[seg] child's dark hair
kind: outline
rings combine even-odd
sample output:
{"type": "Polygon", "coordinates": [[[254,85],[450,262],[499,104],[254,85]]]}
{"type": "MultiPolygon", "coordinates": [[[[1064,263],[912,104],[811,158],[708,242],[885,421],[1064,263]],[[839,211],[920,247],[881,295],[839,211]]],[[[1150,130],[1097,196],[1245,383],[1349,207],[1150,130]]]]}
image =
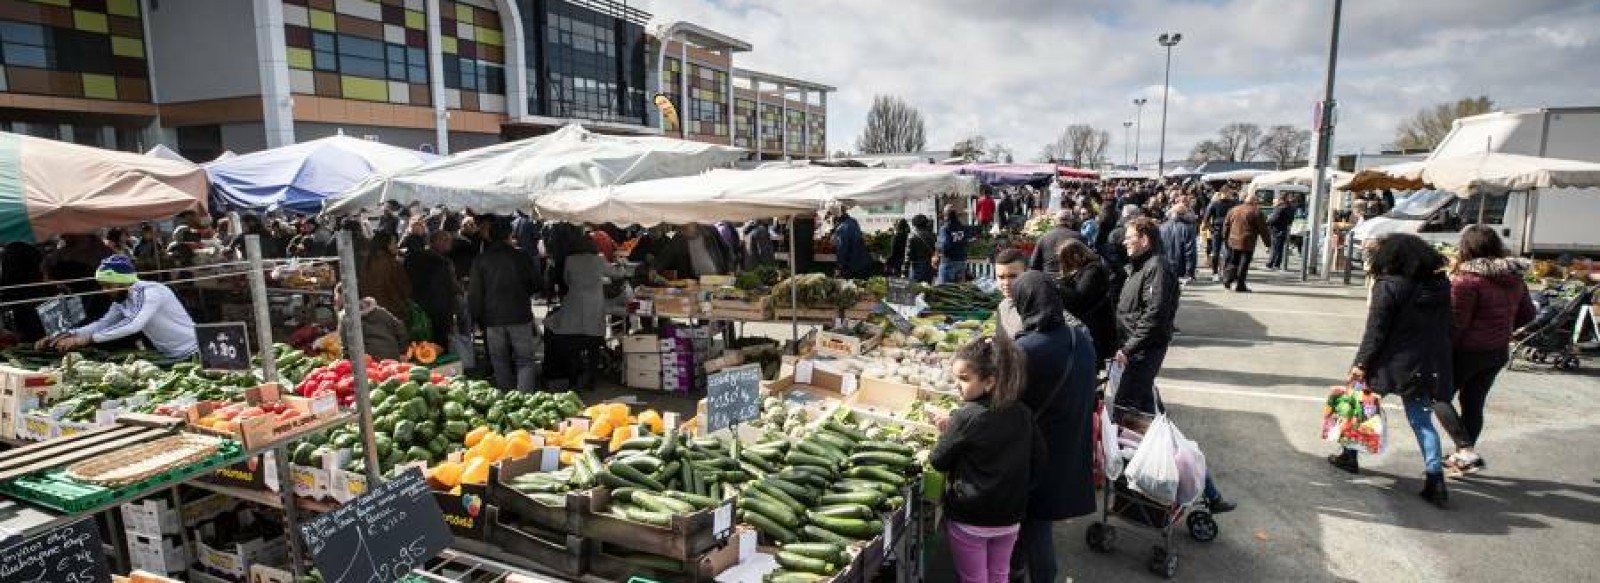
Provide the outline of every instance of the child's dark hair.
{"type": "Polygon", "coordinates": [[[1004,408],[1019,400],[1025,381],[1025,356],[1015,341],[1001,333],[992,337],[979,337],[962,347],[955,355],[955,360],[964,361],[973,367],[980,378],[992,378],[996,381],[990,392],[991,406],[996,409],[1004,408]]]}

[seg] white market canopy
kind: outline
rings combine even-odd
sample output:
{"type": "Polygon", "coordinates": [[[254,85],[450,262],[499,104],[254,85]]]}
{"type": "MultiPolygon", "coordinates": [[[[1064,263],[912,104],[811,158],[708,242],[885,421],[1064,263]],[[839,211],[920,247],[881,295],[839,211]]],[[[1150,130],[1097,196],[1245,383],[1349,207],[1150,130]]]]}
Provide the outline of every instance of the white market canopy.
{"type": "Polygon", "coordinates": [[[532,197],[535,209],[543,218],[573,222],[653,225],[662,223],[677,224],[723,220],[738,221],[815,213],[834,200],[853,207],[924,199],[960,190],[962,181],[950,171],[811,167],[807,168],[776,168],[757,170],[714,170],[701,175],[663,179],[582,191],[569,191],[532,197]]]}
{"type": "Polygon", "coordinates": [[[1414,175],[1400,177],[1417,178],[1437,189],[1453,192],[1462,197],[1468,197],[1477,193],[1495,194],[1544,188],[1600,188],[1600,164],[1591,162],[1500,153],[1487,153],[1435,158],[1420,162],[1420,168],[1409,168],[1414,175]]]}
{"type": "Polygon", "coordinates": [[[632,182],[697,174],[744,157],[744,149],[661,137],[636,137],[595,134],[574,124],[546,135],[479,148],[393,174],[374,176],[328,201],[326,213],[347,214],[391,200],[404,204],[419,203],[425,206],[444,204],[454,208],[470,208],[478,212],[502,213],[525,208],[531,196],[561,191],[596,188],[632,182]]]}
{"type": "MultiPolygon", "coordinates": [[[[1249,181],[1251,187],[1278,185],[1288,185],[1311,186],[1316,175],[1315,167],[1309,166],[1258,175],[1249,181]]],[[[1352,173],[1341,171],[1327,167],[1324,171],[1325,178],[1331,182],[1336,187],[1347,182],[1353,177],[1352,173]]]]}
{"type": "Polygon", "coordinates": [[[1205,182],[1222,181],[1229,181],[1248,182],[1259,176],[1273,173],[1272,171],[1264,170],[1243,169],[1229,171],[1210,173],[1201,176],[1201,180],[1205,182]]]}

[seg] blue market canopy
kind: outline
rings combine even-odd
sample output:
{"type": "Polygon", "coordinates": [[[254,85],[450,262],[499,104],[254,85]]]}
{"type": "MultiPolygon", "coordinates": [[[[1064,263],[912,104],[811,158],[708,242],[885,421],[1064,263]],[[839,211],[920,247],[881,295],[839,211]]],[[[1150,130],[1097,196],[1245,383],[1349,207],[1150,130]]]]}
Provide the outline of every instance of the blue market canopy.
{"type": "Polygon", "coordinates": [[[421,165],[438,157],[431,154],[340,135],[228,158],[208,164],[205,169],[211,180],[210,194],[213,208],[221,210],[268,210],[279,209],[308,214],[321,213],[324,200],[348,189],[373,175],[397,172],[421,165]]]}

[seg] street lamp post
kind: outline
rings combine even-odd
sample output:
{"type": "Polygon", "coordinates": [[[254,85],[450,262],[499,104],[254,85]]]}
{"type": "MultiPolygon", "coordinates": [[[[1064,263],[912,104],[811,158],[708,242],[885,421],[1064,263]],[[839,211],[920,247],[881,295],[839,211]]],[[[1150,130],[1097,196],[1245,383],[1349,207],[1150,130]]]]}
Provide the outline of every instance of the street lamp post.
{"type": "Polygon", "coordinates": [[[1158,180],[1164,176],[1164,160],[1169,88],[1170,88],[1170,78],[1172,47],[1178,44],[1182,37],[1181,33],[1163,33],[1158,36],[1158,44],[1166,48],[1166,62],[1163,89],[1160,147],[1158,154],[1158,180]]]}
{"type": "Polygon", "coordinates": [[[1132,121],[1124,121],[1122,124],[1125,130],[1124,135],[1124,165],[1129,165],[1129,131],[1134,124],[1132,121]]]}
{"type": "Polygon", "coordinates": [[[1142,108],[1149,100],[1145,98],[1137,98],[1132,101],[1136,107],[1136,115],[1135,126],[1133,164],[1138,171],[1141,144],[1142,132],[1142,108]]]}

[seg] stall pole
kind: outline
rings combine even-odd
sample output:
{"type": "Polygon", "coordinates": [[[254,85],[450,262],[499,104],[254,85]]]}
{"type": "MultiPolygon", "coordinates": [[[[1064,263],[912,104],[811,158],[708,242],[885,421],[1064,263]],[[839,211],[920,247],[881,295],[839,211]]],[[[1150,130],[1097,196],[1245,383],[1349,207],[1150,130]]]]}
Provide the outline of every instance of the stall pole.
{"type": "Polygon", "coordinates": [[[380,484],[379,465],[372,426],[373,421],[369,389],[369,380],[366,373],[364,341],[361,323],[357,270],[352,235],[349,230],[339,230],[337,237],[337,242],[340,266],[340,280],[343,284],[343,298],[344,310],[341,316],[344,352],[352,364],[360,433],[364,444],[365,471],[370,489],[380,484]]]}
{"type": "Polygon", "coordinates": [[[789,215],[788,220],[788,235],[789,251],[788,255],[791,283],[790,287],[791,305],[791,324],[792,340],[794,344],[794,351],[797,356],[800,351],[798,329],[798,292],[797,287],[794,283],[794,278],[798,276],[796,265],[796,257],[798,249],[798,243],[795,230],[794,215],[789,215]]]}
{"type": "Polygon", "coordinates": [[[264,382],[278,382],[279,378],[277,373],[271,324],[259,235],[251,234],[244,237],[249,270],[248,279],[254,312],[258,354],[261,360],[264,382]]]}
{"type": "Polygon", "coordinates": [[[274,454],[279,482],[279,493],[285,521],[285,535],[289,549],[290,565],[297,582],[305,575],[304,563],[306,559],[299,531],[299,523],[297,499],[294,490],[288,448],[280,446],[274,450],[274,454]]]}

